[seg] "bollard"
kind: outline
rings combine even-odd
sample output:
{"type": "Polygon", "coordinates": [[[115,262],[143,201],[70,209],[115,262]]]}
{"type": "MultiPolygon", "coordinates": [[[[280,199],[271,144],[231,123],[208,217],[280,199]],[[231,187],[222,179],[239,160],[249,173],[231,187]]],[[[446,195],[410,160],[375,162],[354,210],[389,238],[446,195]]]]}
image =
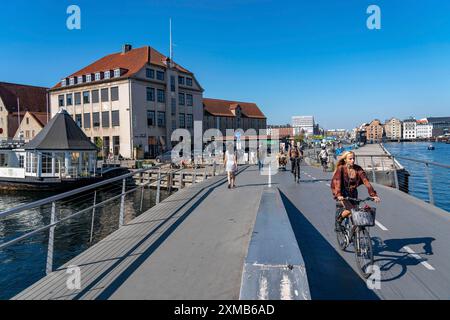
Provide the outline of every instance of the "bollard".
{"type": "Polygon", "coordinates": [[[125,193],[126,183],[125,179],[123,179],[122,186],[122,190],[120,207],[119,222],[119,227],[122,227],[124,224],[124,211],[125,193]]]}
{"type": "MultiPolygon", "coordinates": [[[[47,255],[46,272],[47,275],[51,273],[53,270],[53,261],[54,241],[54,234],[55,226],[51,226],[49,230],[49,234],[48,251],[47,255]]],[[[56,223],[56,203],[52,201],[51,218],[51,222],[49,223],[53,224],[56,223]]]]}
{"type": "Polygon", "coordinates": [[[97,193],[95,190],[94,195],[94,200],[92,212],[91,230],[90,233],[90,243],[92,243],[93,233],[94,223],[95,215],[95,211],[96,201],[97,193]]]}

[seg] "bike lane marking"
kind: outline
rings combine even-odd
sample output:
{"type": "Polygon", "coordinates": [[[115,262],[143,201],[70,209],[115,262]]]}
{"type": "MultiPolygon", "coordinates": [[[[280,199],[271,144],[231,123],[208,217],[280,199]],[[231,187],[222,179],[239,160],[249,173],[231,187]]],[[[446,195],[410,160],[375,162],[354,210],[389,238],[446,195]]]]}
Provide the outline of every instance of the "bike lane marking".
{"type": "Polygon", "coordinates": [[[388,229],[377,220],[375,220],[376,225],[381,229],[384,231],[388,231],[388,229]]]}
{"type": "MultiPolygon", "coordinates": [[[[413,257],[417,259],[418,260],[423,260],[421,256],[415,253],[410,247],[406,246],[402,247],[413,257]]],[[[419,262],[429,270],[435,270],[435,268],[425,261],[423,261],[419,262]]]]}

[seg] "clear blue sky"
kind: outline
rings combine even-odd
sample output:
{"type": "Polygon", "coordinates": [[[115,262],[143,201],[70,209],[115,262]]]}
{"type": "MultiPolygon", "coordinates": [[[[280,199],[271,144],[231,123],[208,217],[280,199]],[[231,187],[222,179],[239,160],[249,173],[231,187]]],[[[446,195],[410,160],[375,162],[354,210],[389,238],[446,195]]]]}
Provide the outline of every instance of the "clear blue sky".
{"type": "Polygon", "coordinates": [[[63,77],[107,54],[119,51],[123,43],[130,43],[135,47],[149,45],[168,55],[168,19],[173,18],[174,57],[177,62],[193,71],[205,90],[204,96],[208,97],[256,102],[267,116],[269,124],[289,123],[291,115],[314,115],[319,123],[326,128],[349,128],[378,117],[382,121],[392,116],[401,117],[450,116],[450,1],[442,0],[336,0],[286,1],[252,0],[154,0],[138,1],[92,0],[22,1],[3,1],[0,13],[0,81],[4,81],[46,86],[52,86],[63,77]],[[381,7],[382,29],[374,31],[366,29],[366,9],[371,3],[381,7]],[[71,3],[81,7],[82,29],[70,31],[66,27],[66,9],[71,3]]]}

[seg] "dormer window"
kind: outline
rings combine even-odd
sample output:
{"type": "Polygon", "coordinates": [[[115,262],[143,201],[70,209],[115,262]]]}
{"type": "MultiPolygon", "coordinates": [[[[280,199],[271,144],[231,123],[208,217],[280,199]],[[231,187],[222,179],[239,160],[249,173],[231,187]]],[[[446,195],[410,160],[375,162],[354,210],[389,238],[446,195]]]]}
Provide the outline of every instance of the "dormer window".
{"type": "Polygon", "coordinates": [[[89,75],[86,75],[86,82],[91,82],[92,80],[91,74],[87,74],[89,75]]]}
{"type": "Polygon", "coordinates": [[[83,76],[78,76],[77,83],[83,83],[83,76]]]}
{"type": "Polygon", "coordinates": [[[69,80],[69,84],[72,85],[76,84],[75,83],[75,80],[72,76],[69,80]]]}
{"type": "Polygon", "coordinates": [[[115,69],[114,72],[114,77],[120,77],[120,69],[115,69]]]}
{"type": "Polygon", "coordinates": [[[67,85],[66,79],[62,79],[61,82],[61,86],[66,86],[66,83],[67,85]]]}
{"type": "Polygon", "coordinates": [[[104,74],[104,79],[110,79],[110,71],[108,70],[109,71],[105,71],[104,74]]]}
{"type": "Polygon", "coordinates": [[[97,81],[101,80],[101,75],[98,71],[96,74],[95,72],[95,81],[97,81]]]}

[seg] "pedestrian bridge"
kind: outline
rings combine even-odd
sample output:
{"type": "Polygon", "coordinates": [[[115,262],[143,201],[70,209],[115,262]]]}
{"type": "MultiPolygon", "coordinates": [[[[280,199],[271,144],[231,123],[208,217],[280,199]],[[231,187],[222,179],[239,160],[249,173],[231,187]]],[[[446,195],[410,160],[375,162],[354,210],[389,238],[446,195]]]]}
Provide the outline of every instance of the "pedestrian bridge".
{"type": "MultiPolygon", "coordinates": [[[[338,249],[334,229],[335,204],[329,188],[331,174],[313,167],[302,166],[301,180],[298,185],[289,171],[279,172],[273,176],[261,175],[256,166],[246,166],[239,170],[236,189],[228,189],[225,175],[216,176],[179,191],[126,224],[110,235],[14,297],[18,299],[253,299],[448,299],[450,295],[450,213],[394,189],[374,184],[382,200],[377,206],[377,224],[370,230],[374,246],[374,258],[381,271],[380,289],[369,289],[364,279],[358,275],[352,247],[343,252],[338,249]],[[80,269],[80,289],[68,285],[73,265],[80,269]]],[[[367,195],[361,186],[360,197],[367,195]]]]}

